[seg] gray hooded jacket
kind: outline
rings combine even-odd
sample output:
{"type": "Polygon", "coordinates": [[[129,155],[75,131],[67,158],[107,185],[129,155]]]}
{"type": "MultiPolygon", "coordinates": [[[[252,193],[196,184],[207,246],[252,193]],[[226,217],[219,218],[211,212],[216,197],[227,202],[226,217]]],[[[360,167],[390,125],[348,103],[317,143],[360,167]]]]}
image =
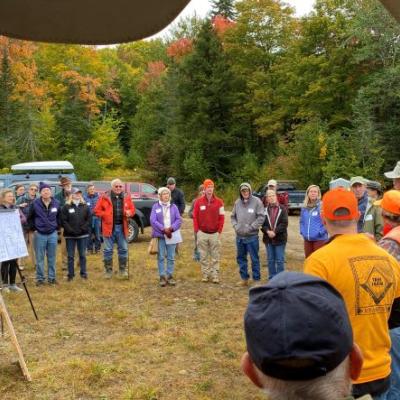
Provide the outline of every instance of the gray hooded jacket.
{"type": "Polygon", "coordinates": [[[235,202],[231,216],[231,222],[238,237],[244,237],[257,236],[259,230],[263,223],[265,218],[264,211],[264,207],[261,200],[251,194],[252,192],[251,185],[245,182],[240,185],[239,192],[240,197],[235,202]],[[244,186],[250,190],[250,198],[246,201],[244,200],[240,192],[244,186]]]}

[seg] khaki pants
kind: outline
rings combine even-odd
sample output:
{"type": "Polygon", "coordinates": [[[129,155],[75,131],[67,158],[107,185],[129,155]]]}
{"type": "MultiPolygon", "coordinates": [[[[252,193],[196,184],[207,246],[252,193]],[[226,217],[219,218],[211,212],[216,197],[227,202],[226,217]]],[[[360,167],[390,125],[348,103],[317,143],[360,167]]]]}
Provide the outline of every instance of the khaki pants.
{"type": "Polygon", "coordinates": [[[63,269],[67,269],[68,261],[67,251],[66,246],[66,241],[64,235],[63,236],[64,231],[65,230],[61,229],[61,236],[60,251],[61,255],[62,267],[63,269]]]}
{"type": "Polygon", "coordinates": [[[20,265],[25,265],[29,257],[32,266],[35,267],[36,263],[35,253],[34,238],[34,232],[30,231],[26,232],[24,232],[24,236],[29,256],[25,257],[20,260],[20,265]]]}
{"type": "Polygon", "coordinates": [[[218,278],[219,274],[220,248],[219,233],[210,234],[199,231],[197,234],[197,247],[200,254],[200,261],[203,277],[204,278],[218,278]]]}

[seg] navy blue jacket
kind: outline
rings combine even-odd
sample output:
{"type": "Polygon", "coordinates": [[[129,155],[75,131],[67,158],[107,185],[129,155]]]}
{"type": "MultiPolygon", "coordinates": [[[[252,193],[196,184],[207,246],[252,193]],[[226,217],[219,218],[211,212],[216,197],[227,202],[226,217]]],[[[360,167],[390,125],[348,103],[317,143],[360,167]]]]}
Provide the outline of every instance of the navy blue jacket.
{"type": "Polygon", "coordinates": [[[328,234],[322,221],[320,213],[321,203],[320,205],[320,201],[315,207],[311,208],[304,207],[301,209],[300,220],[300,234],[303,236],[304,240],[313,241],[328,240],[328,234]]]}
{"type": "Polygon", "coordinates": [[[52,198],[48,208],[45,205],[41,198],[37,198],[31,205],[29,214],[28,218],[28,222],[30,230],[36,231],[42,234],[50,234],[60,229],[60,204],[57,199],[52,198]]]}
{"type": "Polygon", "coordinates": [[[360,217],[357,223],[358,234],[363,232],[364,218],[364,217],[368,204],[368,194],[366,190],[364,194],[360,199],[357,199],[358,203],[358,209],[360,213],[360,217]]]}
{"type": "Polygon", "coordinates": [[[94,193],[94,195],[85,194],[84,197],[84,199],[86,203],[89,208],[91,213],[94,215],[94,213],[93,211],[100,197],[98,193],[94,193]]]}

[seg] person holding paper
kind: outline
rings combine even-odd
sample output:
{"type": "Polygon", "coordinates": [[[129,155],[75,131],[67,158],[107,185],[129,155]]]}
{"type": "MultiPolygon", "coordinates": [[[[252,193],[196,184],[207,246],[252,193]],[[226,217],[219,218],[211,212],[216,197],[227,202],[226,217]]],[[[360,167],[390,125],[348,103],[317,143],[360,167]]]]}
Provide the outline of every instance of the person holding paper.
{"type": "MultiPolygon", "coordinates": [[[[2,288],[3,292],[19,292],[23,290],[16,285],[16,277],[18,266],[18,259],[11,259],[13,260],[8,260],[1,263],[1,272],[2,288]]],[[[1,201],[0,208],[5,209],[16,209],[15,202],[15,197],[13,191],[10,189],[6,189],[1,192],[0,201],[1,201]]],[[[19,209],[21,224],[23,224],[27,221],[23,213],[19,209]]]]}
{"type": "Polygon", "coordinates": [[[152,229],[152,238],[158,238],[158,267],[160,279],[159,284],[162,288],[168,285],[175,286],[176,282],[173,277],[175,262],[175,252],[177,243],[181,242],[182,240],[179,230],[183,221],[176,205],[171,203],[171,193],[169,189],[165,187],[161,187],[158,191],[159,201],[153,205],[150,218],[152,229]],[[167,258],[167,268],[165,271],[165,258],[167,258]]]}

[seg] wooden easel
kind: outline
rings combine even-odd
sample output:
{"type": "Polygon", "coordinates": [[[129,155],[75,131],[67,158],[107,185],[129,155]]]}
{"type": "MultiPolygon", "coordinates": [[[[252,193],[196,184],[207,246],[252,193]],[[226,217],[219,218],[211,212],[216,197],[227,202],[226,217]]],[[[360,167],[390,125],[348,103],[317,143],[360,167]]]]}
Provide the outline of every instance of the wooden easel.
{"type": "Polygon", "coordinates": [[[12,342],[18,354],[20,367],[24,376],[27,381],[31,381],[32,380],[26,364],[24,358],[23,354],[18,342],[12,322],[9,315],[0,290],[0,317],[5,324],[10,334],[12,342]]]}

